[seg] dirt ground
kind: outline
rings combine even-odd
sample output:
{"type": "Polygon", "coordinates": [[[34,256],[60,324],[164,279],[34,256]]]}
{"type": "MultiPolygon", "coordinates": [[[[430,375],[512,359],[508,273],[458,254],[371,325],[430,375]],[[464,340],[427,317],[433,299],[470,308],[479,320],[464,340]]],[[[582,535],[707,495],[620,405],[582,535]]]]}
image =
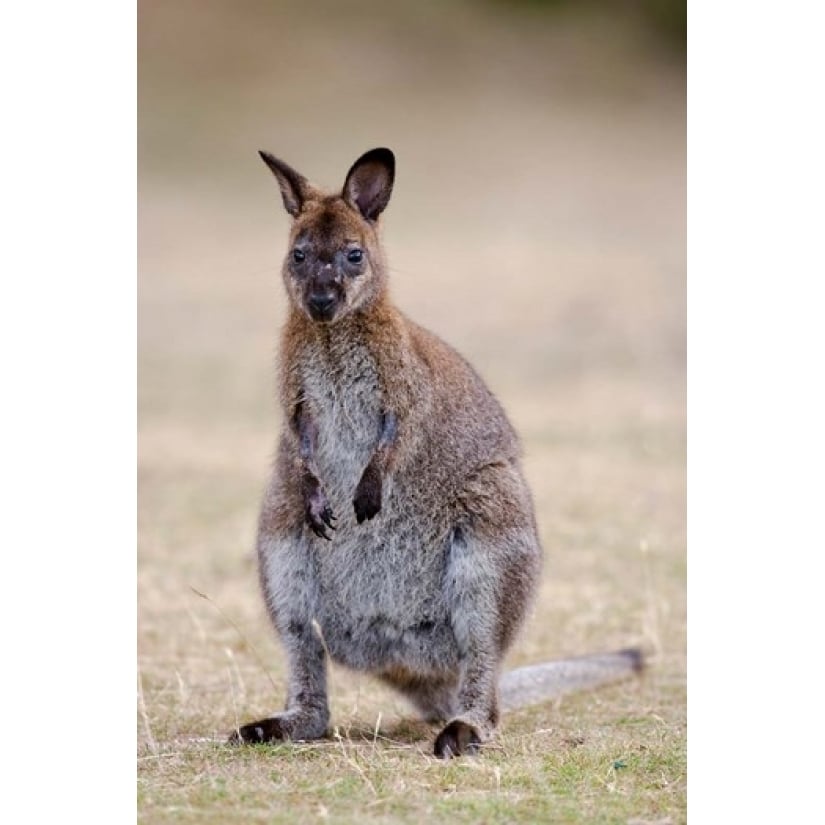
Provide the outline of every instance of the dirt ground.
{"type": "MultiPolygon", "coordinates": [[[[240,719],[270,713],[283,702],[284,665],[259,595],[253,553],[255,521],[278,426],[272,369],[276,334],[285,310],[279,272],[288,223],[275,184],[256,152],[267,148],[320,184],[337,188],[352,160],[371,146],[391,146],[399,170],[384,229],[397,304],[465,353],[494,389],[521,435],[547,558],[539,601],[511,660],[519,663],[640,643],[653,655],[643,684],[626,684],[504,719],[501,743],[529,774],[524,791],[537,806],[543,789],[563,786],[562,774],[535,775],[538,749],[562,753],[568,738],[592,747],[593,765],[610,753],[660,754],[661,764],[638,762],[639,786],[616,768],[564,821],[683,821],[685,804],[686,609],[685,424],[685,67],[648,34],[618,18],[566,13],[550,18],[533,6],[474,2],[394,4],[390,13],[378,3],[143,2],[139,6],[139,200],[138,807],[142,821],[281,821],[283,797],[255,758],[227,756],[217,744],[240,719]]],[[[408,765],[394,768],[411,783],[384,796],[408,797],[408,808],[362,809],[363,816],[412,821],[443,804],[457,822],[508,819],[507,810],[453,809],[443,787],[411,790],[432,733],[398,728],[410,712],[399,699],[361,677],[335,670],[332,676],[333,723],[343,730],[379,730],[405,743],[408,765]]],[[[336,788],[319,802],[309,792],[289,798],[294,822],[357,809],[360,790],[336,788]]],[[[341,747],[328,753],[331,763],[382,799],[378,774],[387,767],[341,747]]],[[[512,820],[527,821],[537,813],[513,796],[512,820]]]]}

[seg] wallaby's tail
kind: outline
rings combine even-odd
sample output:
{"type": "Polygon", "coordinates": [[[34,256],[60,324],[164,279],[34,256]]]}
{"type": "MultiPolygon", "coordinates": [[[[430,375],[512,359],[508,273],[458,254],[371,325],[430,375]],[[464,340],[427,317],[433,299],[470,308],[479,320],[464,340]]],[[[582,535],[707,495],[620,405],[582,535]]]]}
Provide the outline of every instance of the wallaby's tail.
{"type": "Polygon", "coordinates": [[[594,688],[640,673],[644,667],[644,657],[640,648],[628,648],[616,652],[590,655],[553,661],[519,668],[504,673],[500,680],[500,702],[503,710],[509,710],[555,698],[569,692],[594,688]]]}

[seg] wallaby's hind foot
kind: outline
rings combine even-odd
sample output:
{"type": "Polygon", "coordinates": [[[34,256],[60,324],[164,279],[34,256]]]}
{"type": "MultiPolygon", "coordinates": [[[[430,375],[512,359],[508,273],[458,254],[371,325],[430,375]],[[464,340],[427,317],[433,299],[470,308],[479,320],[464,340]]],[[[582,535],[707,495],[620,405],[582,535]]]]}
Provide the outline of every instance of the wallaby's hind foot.
{"type": "Polygon", "coordinates": [[[307,740],[323,738],[326,732],[327,722],[321,719],[310,719],[288,712],[240,726],[231,734],[228,740],[228,744],[256,744],[289,740],[307,740]]]}
{"type": "Polygon", "coordinates": [[[263,743],[283,740],[289,738],[284,729],[278,716],[239,726],[230,736],[228,740],[229,744],[263,743]]]}
{"type": "Polygon", "coordinates": [[[458,719],[450,722],[440,733],[437,737],[434,744],[434,752],[437,757],[444,759],[465,755],[474,755],[478,753],[482,741],[478,729],[466,722],[458,719]]]}

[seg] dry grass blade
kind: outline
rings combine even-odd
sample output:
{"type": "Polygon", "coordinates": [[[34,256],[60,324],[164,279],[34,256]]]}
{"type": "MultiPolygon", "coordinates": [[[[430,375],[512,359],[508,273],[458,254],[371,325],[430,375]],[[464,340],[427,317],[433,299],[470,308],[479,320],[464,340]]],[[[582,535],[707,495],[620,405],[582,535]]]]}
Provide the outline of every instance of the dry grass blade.
{"type": "Polygon", "coordinates": [[[159,748],[156,740],[153,734],[147,710],[144,696],[142,675],[140,670],[138,670],[138,705],[144,724],[144,728],[148,745],[153,755],[157,756],[159,753],[159,748]]]}
{"type": "MultiPolygon", "coordinates": [[[[259,653],[248,637],[240,628],[235,621],[230,618],[208,595],[201,592],[190,585],[190,589],[199,597],[210,603],[220,615],[222,619],[234,629],[240,638],[249,648],[262,671],[266,676],[275,691],[279,690],[277,686],[259,653]]],[[[226,651],[234,665],[234,660],[231,651],[227,647],[226,651]]],[[[239,672],[238,676],[240,680],[239,672]]]]}

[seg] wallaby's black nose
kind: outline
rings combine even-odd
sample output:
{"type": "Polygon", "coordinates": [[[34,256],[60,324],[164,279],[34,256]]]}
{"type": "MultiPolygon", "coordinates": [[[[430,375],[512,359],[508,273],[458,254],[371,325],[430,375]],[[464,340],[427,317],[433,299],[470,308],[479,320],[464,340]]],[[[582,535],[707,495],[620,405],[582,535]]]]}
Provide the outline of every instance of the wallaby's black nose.
{"type": "Polygon", "coordinates": [[[321,315],[327,314],[332,308],[335,302],[335,298],[336,297],[324,294],[317,295],[311,295],[308,300],[308,303],[311,310],[321,315]]]}

